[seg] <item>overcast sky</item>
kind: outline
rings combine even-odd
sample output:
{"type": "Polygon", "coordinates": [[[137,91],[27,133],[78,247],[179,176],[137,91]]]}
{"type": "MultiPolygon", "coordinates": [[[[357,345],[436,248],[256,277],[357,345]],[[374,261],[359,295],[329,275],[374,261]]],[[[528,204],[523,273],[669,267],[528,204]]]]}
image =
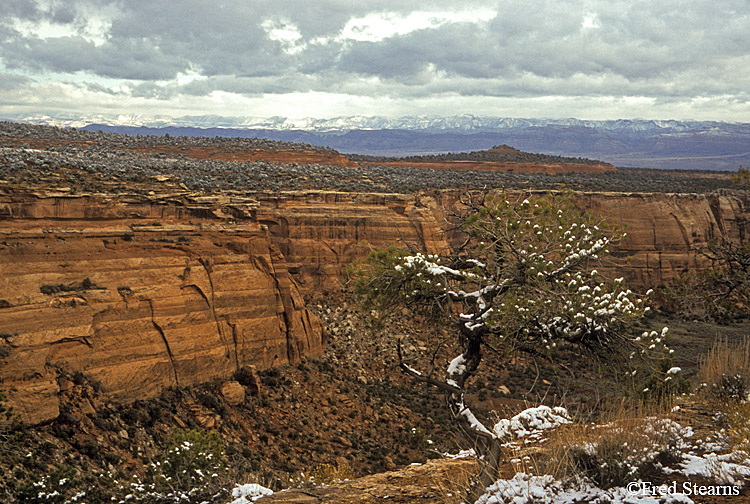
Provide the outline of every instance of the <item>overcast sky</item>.
{"type": "Polygon", "coordinates": [[[384,116],[472,114],[490,116],[602,119],[629,118],[668,119],[704,119],[750,122],[750,0],[520,0],[492,2],[459,1],[357,0],[0,0],[0,114],[102,114],[274,116],[326,118],[345,115],[380,115],[384,116]]]}

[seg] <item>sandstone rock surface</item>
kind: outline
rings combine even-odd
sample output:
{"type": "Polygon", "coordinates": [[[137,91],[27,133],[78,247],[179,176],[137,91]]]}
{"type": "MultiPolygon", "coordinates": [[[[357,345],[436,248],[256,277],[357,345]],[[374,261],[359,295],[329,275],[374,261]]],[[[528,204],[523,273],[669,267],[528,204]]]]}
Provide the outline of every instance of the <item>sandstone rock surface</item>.
{"type": "MultiPolygon", "coordinates": [[[[323,296],[340,289],[346,279],[345,266],[373,249],[394,244],[409,245],[434,253],[444,252],[464,239],[455,231],[455,221],[450,215],[463,212],[460,191],[436,191],[409,195],[305,192],[259,196],[258,219],[268,226],[272,241],[280,248],[304,295],[323,296]]],[[[712,239],[725,238],[738,241],[750,235],[750,205],[743,194],[689,194],[592,192],[578,194],[579,206],[602,216],[609,222],[625,229],[627,236],[612,252],[611,260],[601,268],[624,278],[634,286],[644,290],[659,285],[688,270],[703,267],[706,263],[699,251],[712,239]]],[[[518,198],[519,192],[509,192],[508,198],[518,198]]]]}
{"type": "Polygon", "coordinates": [[[426,464],[409,466],[396,471],[376,474],[328,486],[309,489],[294,489],[283,491],[256,501],[261,504],[283,503],[288,504],[315,504],[319,503],[342,504],[364,504],[385,502],[400,503],[433,503],[458,501],[457,495],[462,482],[470,475],[476,472],[476,460],[469,458],[455,460],[447,459],[430,460],[426,464]]]}
{"type": "Polygon", "coordinates": [[[224,198],[198,200],[150,200],[146,198],[61,197],[27,194],[0,195],[0,207],[5,209],[0,235],[0,323],[3,341],[10,349],[0,361],[0,383],[23,420],[35,424],[58,416],[58,370],[81,373],[98,384],[111,400],[123,402],[154,396],[167,386],[187,386],[229,376],[243,366],[254,365],[261,369],[298,361],[304,356],[319,356],[323,349],[324,329],[318,318],[307,311],[281,254],[270,241],[266,230],[251,217],[254,201],[224,198]]]}
{"type": "Polygon", "coordinates": [[[235,406],[241,404],[245,399],[245,391],[243,387],[236,381],[228,381],[223,383],[220,389],[222,395],[229,404],[235,406]]]}
{"type": "MultiPolygon", "coordinates": [[[[172,192],[149,195],[71,195],[61,191],[7,191],[0,196],[0,384],[26,422],[42,422],[58,416],[59,372],[80,372],[97,383],[112,401],[127,402],[156,395],[166,386],[185,386],[228,377],[239,369],[253,365],[262,369],[321,355],[326,335],[321,322],[305,308],[304,297],[315,299],[338,292],[346,281],[345,266],[376,248],[393,244],[410,245],[436,254],[446,251],[459,240],[453,215],[462,211],[461,191],[435,191],[412,194],[367,194],[312,191],[254,194],[252,198],[235,195],[201,196],[168,188],[172,192]]],[[[647,193],[580,193],[578,199],[580,206],[626,228],[628,235],[613,252],[612,262],[601,265],[609,274],[624,276],[635,288],[646,290],[686,271],[706,265],[698,250],[714,238],[745,239],[750,231],[747,197],[740,193],[682,194],[647,193]]]]}

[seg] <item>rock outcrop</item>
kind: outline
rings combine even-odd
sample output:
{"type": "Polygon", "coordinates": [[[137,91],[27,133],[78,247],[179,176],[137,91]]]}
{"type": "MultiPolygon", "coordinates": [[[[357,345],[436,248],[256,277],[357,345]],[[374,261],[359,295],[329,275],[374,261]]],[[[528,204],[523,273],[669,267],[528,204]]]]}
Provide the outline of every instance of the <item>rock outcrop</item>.
{"type": "Polygon", "coordinates": [[[709,263],[700,251],[713,239],[726,239],[738,242],[746,240],[750,233],[750,205],[746,194],[738,192],[725,194],[605,193],[586,193],[579,195],[578,200],[582,208],[603,216],[612,224],[617,224],[627,232],[627,237],[613,250],[611,270],[638,288],[644,289],[669,283],[673,278],[689,271],[696,271],[709,263]]]}
{"type": "MultiPolygon", "coordinates": [[[[346,281],[346,266],[376,248],[400,243],[435,253],[445,252],[460,239],[453,216],[462,210],[459,191],[436,191],[413,194],[364,194],[315,191],[255,194],[253,198],[234,196],[197,196],[187,191],[146,195],[101,196],[8,191],[0,197],[0,385],[24,420],[37,423],[58,415],[58,374],[79,372],[98,384],[111,400],[123,402],[156,395],[167,386],[185,386],[227,377],[240,368],[255,365],[259,370],[322,354],[325,332],[320,321],[305,308],[304,298],[317,299],[339,291],[346,281]]],[[[696,194],[580,193],[578,204],[626,228],[628,235],[613,252],[613,262],[601,266],[642,290],[664,283],[676,275],[706,264],[698,250],[713,238],[745,239],[749,230],[747,202],[741,194],[696,194]]]]}
{"type": "MultiPolygon", "coordinates": [[[[456,230],[454,215],[463,211],[460,191],[437,191],[410,195],[369,195],[345,193],[293,193],[260,197],[257,215],[268,227],[273,241],[283,252],[305,295],[326,295],[340,288],[345,279],[345,266],[373,249],[397,243],[423,248],[432,253],[444,251],[463,240],[456,230]]],[[[706,265],[699,251],[713,238],[726,238],[738,241],[750,235],[750,210],[743,194],[580,193],[577,199],[581,208],[601,215],[609,222],[624,228],[628,235],[613,251],[611,261],[602,266],[638,288],[645,289],[663,284],[680,273],[706,265]]],[[[518,193],[509,193],[510,198],[518,197],[518,193]]]]}
{"type": "Polygon", "coordinates": [[[314,488],[286,490],[258,500],[260,504],[282,503],[287,504],[315,504],[319,503],[340,504],[364,504],[384,502],[401,503],[429,503],[458,501],[467,478],[477,472],[477,463],[472,457],[458,459],[441,459],[431,460],[424,464],[411,465],[399,470],[365,476],[357,479],[314,488]]]}
{"type": "Polygon", "coordinates": [[[272,241],[279,247],[304,293],[315,297],[339,291],[345,281],[345,268],[353,261],[364,257],[374,249],[391,245],[412,246],[434,253],[444,252],[449,249],[445,227],[436,197],[441,193],[412,195],[406,194],[366,194],[327,192],[300,192],[259,195],[258,220],[268,227],[272,241]]]}
{"type": "Polygon", "coordinates": [[[308,312],[278,248],[270,242],[267,230],[252,217],[255,201],[237,198],[153,199],[141,197],[112,198],[16,194],[0,196],[0,330],[4,356],[0,361],[0,382],[16,411],[28,423],[44,422],[58,416],[58,372],[79,373],[100,386],[111,400],[123,402],[154,396],[167,386],[185,386],[227,377],[243,366],[255,365],[259,368],[297,362],[305,356],[319,356],[323,349],[324,329],[318,318],[308,312]]]}

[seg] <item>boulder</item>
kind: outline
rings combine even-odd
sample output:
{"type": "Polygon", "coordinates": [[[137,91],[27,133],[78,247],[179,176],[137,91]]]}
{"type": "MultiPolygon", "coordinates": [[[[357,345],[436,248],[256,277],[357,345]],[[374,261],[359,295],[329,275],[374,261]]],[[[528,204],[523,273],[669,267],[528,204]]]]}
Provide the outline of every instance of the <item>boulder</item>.
{"type": "Polygon", "coordinates": [[[228,404],[235,406],[244,402],[245,398],[245,388],[236,381],[226,381],[221,386],[220,390],[222,395],[228,404]]]}

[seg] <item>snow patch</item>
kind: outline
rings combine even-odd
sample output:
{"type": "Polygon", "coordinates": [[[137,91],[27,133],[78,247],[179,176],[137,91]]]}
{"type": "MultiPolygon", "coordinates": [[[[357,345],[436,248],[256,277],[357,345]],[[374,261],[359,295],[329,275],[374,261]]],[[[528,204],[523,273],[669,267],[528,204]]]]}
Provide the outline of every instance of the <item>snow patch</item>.
{"type": "Polygon", "coordinates": [[[273,491],[256,483],[249,483],[251,484],[237,485],[232,491],[232,497],[235,499],[229,504],[248,504],[255,501],[261,497],[273,494],[273,491]]]}
{"type": "Polygon", "coordinates": [[[541,435],[542,431],[556,427],[560,425],[570,423],[570,418],[566,409],[562,407],[551,408],[545,405],[527,409],[518,414],[510,419],[503,419],[496,423],[492,430],[498,438],[505,438],[509,437],[517,439],[525,437],[537,437],[541,435]]]}
{"type": "Polygon", "coordinates": [[[619,487],[610,489],[606,491],[593,486],[587,481],[576,481],[566,484],[548,475],[536,476],[518,472],[511,480],[499,480],[489,487],[486,492],[477,500],[475,504],[572,504],[588,502],[593,503],[628,504],[691,504],[695,501],[682,494],[660,496],[640,495],[633,495],[625,489],[619,487]]]}

